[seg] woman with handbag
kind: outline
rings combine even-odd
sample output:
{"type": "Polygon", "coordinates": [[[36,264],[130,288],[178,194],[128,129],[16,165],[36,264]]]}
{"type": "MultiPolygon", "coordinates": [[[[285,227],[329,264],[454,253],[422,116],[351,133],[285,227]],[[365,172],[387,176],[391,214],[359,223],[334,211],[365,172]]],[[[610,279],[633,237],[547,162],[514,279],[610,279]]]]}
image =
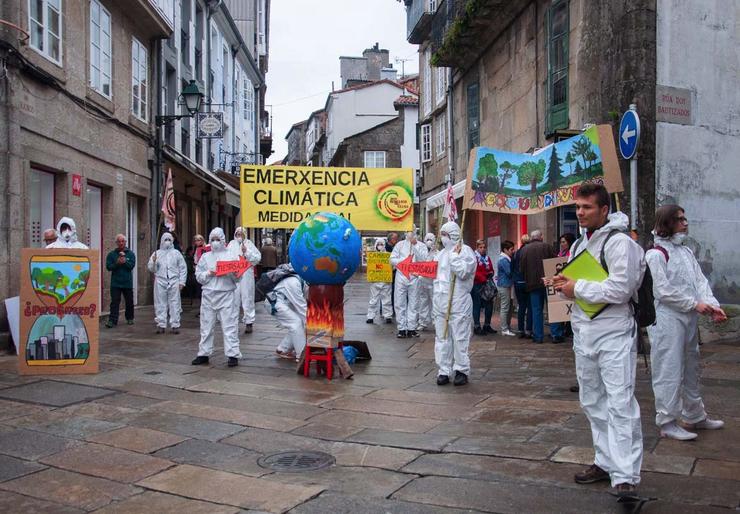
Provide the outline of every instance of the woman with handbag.
{"type": "Polygon", "coordinates": [[[491,327],[491,320],[493,313],[493,305],[495,297],[496,286],[493,282],[494,272],[493,262],[487,254],[487,248],[484,240],[478,240],[476,243],[476,253],[477,265],[474,280],[474,284],[471,293],[473,305],[474,334],[479,335],[492,334],[497,332],[491,327]],[[480,310],[484,308],[484,323],[482,327],[480,321],[480,310]]]}

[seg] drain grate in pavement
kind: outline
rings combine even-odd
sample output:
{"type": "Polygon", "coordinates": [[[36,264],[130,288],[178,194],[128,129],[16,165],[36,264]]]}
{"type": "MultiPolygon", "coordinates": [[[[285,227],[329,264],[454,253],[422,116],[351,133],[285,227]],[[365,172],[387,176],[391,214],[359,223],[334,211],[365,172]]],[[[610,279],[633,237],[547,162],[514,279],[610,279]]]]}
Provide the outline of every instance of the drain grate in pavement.
{"type": "Polygon", "coordinates": [[[281,472],[292,472],[294,473],[319,470],[335,464],[335,459],[332,455],[322,452],[305,452],[290,451],[265,456],[259,459],[258,463],[261,467],[281,472]]]}
{"type": "Polygon", "coordinates": [[[149,372],[144,372],[145,375],[159,375],[163,373],[159,371],[147,371],[149,372]]]}

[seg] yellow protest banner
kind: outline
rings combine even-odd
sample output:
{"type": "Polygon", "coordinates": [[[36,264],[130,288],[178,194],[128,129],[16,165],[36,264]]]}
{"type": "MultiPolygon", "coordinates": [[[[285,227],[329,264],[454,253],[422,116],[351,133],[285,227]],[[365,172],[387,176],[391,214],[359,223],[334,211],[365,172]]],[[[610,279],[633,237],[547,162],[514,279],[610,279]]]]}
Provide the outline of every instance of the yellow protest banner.
{"type": "Polygon", "coordinates": [[[347,218],[358,230],[411,230],[413,223],[413,170],[409,168],[359,168],[268,166],[242,165],[240,185],[242,226],[258,228],[294,228],[311,215],[318,212],[331,212],[347,218]]]}
{"type": "Polygon", "coordinates": [[[390,252],[381,252],[373,251],[371,252],[367,252],[367,278],[368,282],[373,282],[392,283],[392,270],[390,262],[390,252]]]}

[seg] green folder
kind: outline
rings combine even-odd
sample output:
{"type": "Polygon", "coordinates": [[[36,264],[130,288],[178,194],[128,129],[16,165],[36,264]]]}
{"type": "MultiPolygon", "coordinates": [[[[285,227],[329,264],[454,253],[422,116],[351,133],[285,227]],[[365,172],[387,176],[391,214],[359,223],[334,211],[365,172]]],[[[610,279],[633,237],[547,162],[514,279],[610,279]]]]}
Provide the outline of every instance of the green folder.
{"type": "MultiPolygon", "coordinates": [[[[608,278],[608,274],[597,260],[588,250],[584,249],[562,269],[561,274],[566,277],[573,280],[577,280],[581,279],[596,282],[602,282],[608,278]]],[[[580,299],[575,299],[575,301],[583,311],[592,320],[610,304],[603,303],[595,304],[588,303],[580,299]]]]}

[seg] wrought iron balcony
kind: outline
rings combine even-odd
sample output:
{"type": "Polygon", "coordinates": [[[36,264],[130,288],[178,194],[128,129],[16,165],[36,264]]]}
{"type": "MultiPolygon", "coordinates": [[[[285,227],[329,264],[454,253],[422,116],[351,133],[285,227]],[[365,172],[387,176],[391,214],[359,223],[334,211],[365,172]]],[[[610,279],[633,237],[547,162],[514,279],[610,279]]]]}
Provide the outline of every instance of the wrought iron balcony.
{"type": "Polygon", "coordinates": [[[432,21],[431,37],[433,54],[431,63],[435,66],[443,66],[461,69],[468,69],[481,54],[510,24],[529,0],[444,0],[440,5],[438,10],[432,21]]]}
{"type": "Polygon", "coordinates": [[[406,2],[407,7],[407,39],[410,44],[420,44],[424,42],[428,36],[431,25],[432,18],[434,14],[430,7],[430,0],[410,0],[406,2]]]}

